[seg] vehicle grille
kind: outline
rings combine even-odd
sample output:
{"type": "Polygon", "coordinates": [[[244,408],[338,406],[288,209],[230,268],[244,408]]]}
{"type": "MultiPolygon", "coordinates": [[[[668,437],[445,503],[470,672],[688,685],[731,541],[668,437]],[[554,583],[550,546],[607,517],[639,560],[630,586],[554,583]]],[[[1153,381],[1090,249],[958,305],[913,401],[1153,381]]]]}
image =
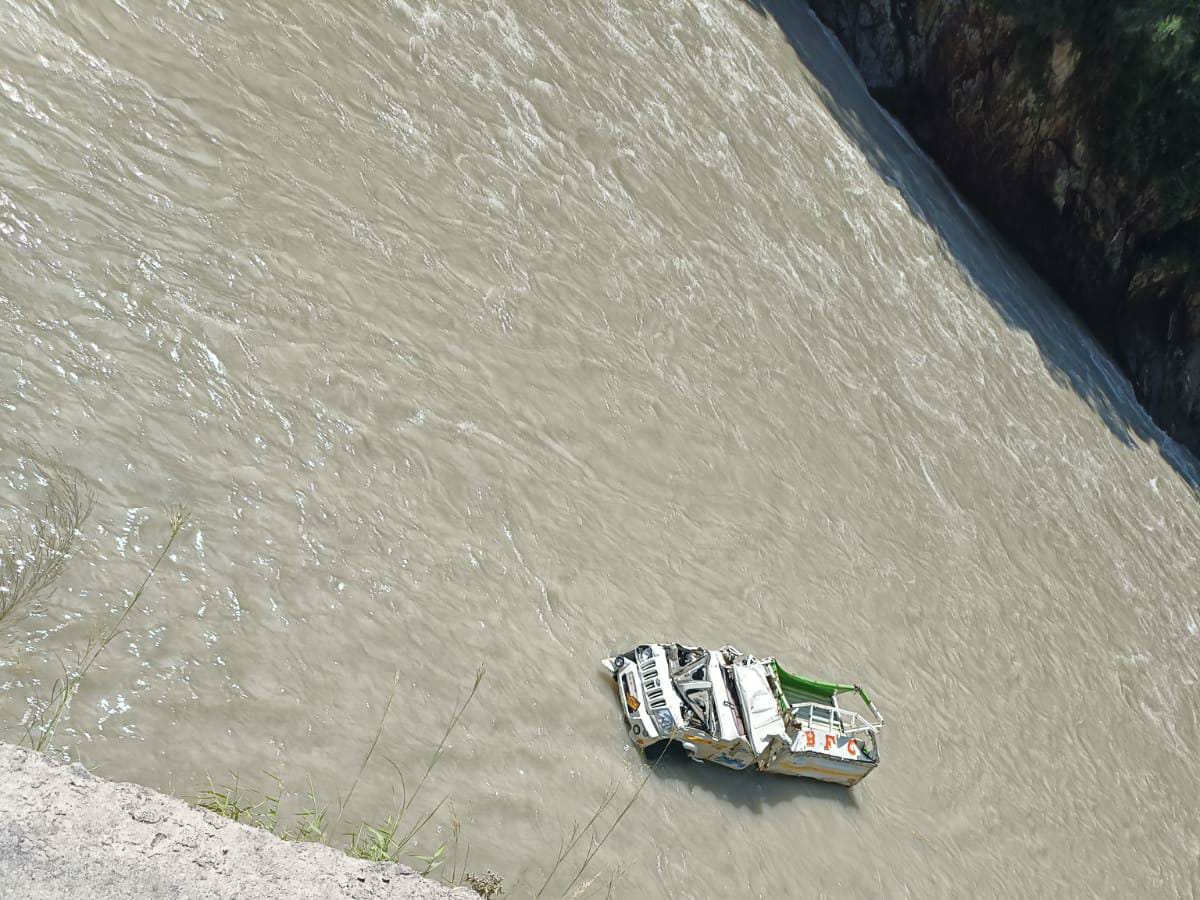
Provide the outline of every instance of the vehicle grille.
{"type": "Polygon", "coordinates": [[[667,705],[657,668],[653,656],[648,656],[637,661],[642,680],[648,706],[652,709],[666,709],[667,705]]]}

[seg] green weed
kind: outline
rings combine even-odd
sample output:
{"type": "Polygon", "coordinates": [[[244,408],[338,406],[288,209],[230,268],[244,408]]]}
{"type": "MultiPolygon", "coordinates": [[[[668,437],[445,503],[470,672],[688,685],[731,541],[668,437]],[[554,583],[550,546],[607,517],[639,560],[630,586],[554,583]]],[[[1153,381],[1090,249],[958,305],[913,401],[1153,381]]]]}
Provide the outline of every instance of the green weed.
{"type": "Polygon", "coordinates": [[[241,788],[237,773],[231,773],[233,780],[231,785],[216,785],[210,777],[208,788],[200,792],[195,799],[195,805],[237,822],[259,827],[274,833],[278,822],[279,796],[278,783],[275,795],[265,794],[255,800],[252,793],[241,788]]]}
{"type": "MultiPolygon", "coordinates": [[[[422,815],[413,815],[414,805],[444,753],[449,741],[475,697],[486,673],[485,667],[480,667],[466,696],[456,707],[435,749],[410,794],[401,769],[389,758],[400,785],[400,799],[394,812],[377,823],[362,822],[344,835],[343,850],[350,856],[376,862],[406,862],[423,875],[430,875],[450,862],[451,883],[462,884],[468,877],[464,867],[459,875],[457,856],[461,825],[455,816],[453,849],[444,842],[428,854],[414,853],[410,847],[446,803],[446,797],[441,799],[422,815]]],[[[260,793],[246,790],[235,773],[230,784],[217,785],[212,782],[193,799],[195,805],[238,822],[266,829],[285,839],[315,841],[333,845],[338,841],[327,820],[328,807],[320,803],[310,781],[306,807],[294,814],[292,826],[279,830],[282,784],[273,775],[274,793],[260,793]]],[[[333,826],[339,825],[365,771],[371,762],[381,741],[399,681],[397,672],[386,699],[378,725],[345,798],[339,804],[333,826]]],[[[500,895],[493,889],[492,897],[500,895]]]]}

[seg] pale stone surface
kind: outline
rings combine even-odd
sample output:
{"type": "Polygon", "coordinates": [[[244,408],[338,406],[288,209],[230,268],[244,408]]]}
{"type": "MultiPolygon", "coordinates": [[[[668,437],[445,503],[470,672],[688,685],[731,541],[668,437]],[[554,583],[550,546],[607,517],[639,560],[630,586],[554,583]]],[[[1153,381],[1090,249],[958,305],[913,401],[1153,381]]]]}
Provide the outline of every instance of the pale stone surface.
{"type": "Polygon", "coordinates": [[[100,780],[80,766],[55,763],[42,754],[0,743],[0,899],[31,900],[46,898],[226,898],[357,898],[380,900],[478,900],[478,894],[463,888],[452,890],[419,876],[406,866],[358,861],[324,845],[283,841],[262,830],[238,824],[141,786],[100,780]]]}

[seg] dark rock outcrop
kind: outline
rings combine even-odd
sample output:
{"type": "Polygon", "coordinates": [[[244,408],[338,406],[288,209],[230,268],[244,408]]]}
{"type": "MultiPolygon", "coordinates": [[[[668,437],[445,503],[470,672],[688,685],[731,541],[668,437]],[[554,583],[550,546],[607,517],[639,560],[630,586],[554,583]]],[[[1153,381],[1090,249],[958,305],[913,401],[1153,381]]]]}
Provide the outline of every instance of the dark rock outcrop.
{"type": "Polygon", "coordinates": [[[1081,51],[1069,37],[1037,35],[982,0],[810,0],[814,12],[836,34],[858,66],[871,92],[902,122],[955,183],[1077,311],[1128,374],[1143,405],[1166,431],[1195,452],[1200,450],[1200,208],[1181,209],[1158,181],[1132,178],[1099,152],[1105,121],[1092,97],[1097,64],[1081,65],[1081,51]]]}

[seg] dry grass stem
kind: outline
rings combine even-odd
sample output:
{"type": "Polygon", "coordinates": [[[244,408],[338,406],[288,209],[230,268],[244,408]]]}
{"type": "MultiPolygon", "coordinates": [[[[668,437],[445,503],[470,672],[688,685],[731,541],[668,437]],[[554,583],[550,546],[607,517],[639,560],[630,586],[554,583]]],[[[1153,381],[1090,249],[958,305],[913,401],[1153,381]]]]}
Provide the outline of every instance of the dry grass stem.
{"type": "Polygon", "coordinates": [[[92,509],[94,497],[78,476],[56,462],[34,464],[34,479],[47,485],[44,498],[34,511],[15,510],[8,536],[0,547],[0,632],[13,626],[27,615],[49,594],[79,544],[82,528],[92,509]]]}
{"type": "Polygon", "coordinates": [[[188,514],[182,510],[175,510],[171,512],[170,531],[167,539],[140,585],[123,607],[115,621],[98,636],[92,636],[73,667],[63,666],[63,674],[55,682],[47,699],[34,711],[26,725],[26,740],[33,749],[43,751],[48,747],[59,724],[68,711],[72,698],[98,658],[121,631],[121,627],[132,611],[138,604],[188,519],[188,514]]]}

